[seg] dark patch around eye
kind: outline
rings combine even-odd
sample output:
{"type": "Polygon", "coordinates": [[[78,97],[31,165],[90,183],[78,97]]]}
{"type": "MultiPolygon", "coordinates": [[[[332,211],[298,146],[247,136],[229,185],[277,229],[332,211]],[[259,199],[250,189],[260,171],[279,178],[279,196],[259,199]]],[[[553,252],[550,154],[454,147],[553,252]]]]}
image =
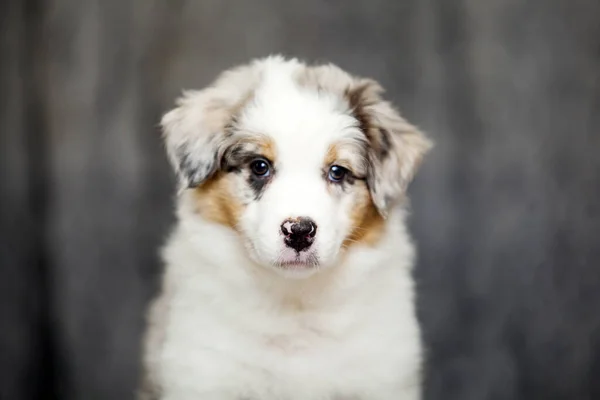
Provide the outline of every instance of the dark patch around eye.
{"type": "Polygon", "coordinates": [[[259,154],[261,147],[254,143],[244,142],[239,142],[229,147],[225,153],[221,161],[221,169],[228,172],[241,173],[245,171],[248,173],[247,182],[254,196],[254,200],[259,200],[267,185],[273,177],[274,171],[271,161],[259,154]],[[262,158],[269,163],[271,170],[269,176],[257,176],[250,171],[250,165],[253,160],[262,158]]]}
{"type": "Polygon", "coordinates": [[[261,177],[254,174],[250,173],[247,180],[248,184],[252,191],[254,195],[254,200],[259,200],[262,196],[266,187],[271,180],[271,176],[267,177],[261,177]]]}
{"type": "Polygon", "coordinates": [[[352,186],[358,178],[355,176],[351,170],[347,170],[347,171],[342,181],[341,180],[342,188],[347,188],[348,186],[352,186]]]}
{"type": "Polygon", "coordinates": [[[248,163],[257,156],[256,154],[257,148],[255,144],[239,142],[233,145],[225,152],[221,161],[221,169],[228,172],[240,172],[243,166],[248,163]]]}
{"type": "Polygon", "coordinates": [[[248,184],[254,195],[254,200],[259,200],[268,184],[272,179],[275,172],[273,165],[270,160],[258,155],[253,155],[252,160],[248,166],[249,171],[247,180],[248,184]],[[266,164],[266,172],[262,175],[253,171],[253,164],[259,162],[257,163],[266,164]]]}

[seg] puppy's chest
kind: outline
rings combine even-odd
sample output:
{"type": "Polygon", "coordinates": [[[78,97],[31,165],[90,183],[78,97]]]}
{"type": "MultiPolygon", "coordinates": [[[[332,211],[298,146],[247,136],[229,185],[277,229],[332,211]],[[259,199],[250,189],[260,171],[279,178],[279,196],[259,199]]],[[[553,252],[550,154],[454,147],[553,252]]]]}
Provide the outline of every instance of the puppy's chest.
{"type": "Polygon", "coordinates": [[[279,370],[285,365],[293,369],[293,364],[308,363],[322,365],[332,364],[339,360],[373,353],[386,346],[385,340],[393,341],[393,337],[385,334],[381,335],[387,324],[374,318],[365,316],[363,320],[347,311],[327,314],[299,314],[270,315],[259,312],[225,316],[219,313],[207,311],[185,316],[174,314],[169,327],[167,346],[192,358],[195,353],[213,352],[232,360],[251,360],[253,364],[261,364],[266,368],[270,362],[276,363],[279,370]],[[380,341],[373,340],[375,335],[379,336],[380,341]]]}
{"type": "Polygon", "coordinates": [[[171,364],[162,366],[171,371],[167,375],[185,385],[235,385],[240,387],[240,392],[252,393],[259,398],[310,399],[313,393],[331,393],[331,398],[345,398],[358,392],[370,392],[365,388],[372,386],[375,391],[382,385],[391,385],[388,371],[399,370],[402,356],[394,350],[402,345],[400,330],[375,314],[359,316],[346,311],[328,314],[273,315],[264,313],[250,313],[233,318],[206,311],[198,313],[194,316],[172,315],[164,351],[171,364]],[[309,387],[311,392],[301,393],[309,387]]]}

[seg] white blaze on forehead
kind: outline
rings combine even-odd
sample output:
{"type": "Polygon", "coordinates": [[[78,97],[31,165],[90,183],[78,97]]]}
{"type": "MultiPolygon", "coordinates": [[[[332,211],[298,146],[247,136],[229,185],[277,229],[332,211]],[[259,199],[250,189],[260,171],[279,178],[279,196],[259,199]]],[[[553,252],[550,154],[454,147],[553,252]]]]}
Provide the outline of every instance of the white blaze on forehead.
{"type": "Polygon", "coordinates": [[[324,156],[330,145],[342,139],[359,135],[358,122],[348,112],[348,104],[337,94],[322,92],[300,87],[294,78],[295,73],[301,66],[293,64],[267,67],[261,83],[254,93],[252,99],[240,116],[239,124],[242,129],[255,133],[268,135],[273,138],[277,148],[278,161],[288,165],[322,165],[324,156]]]}

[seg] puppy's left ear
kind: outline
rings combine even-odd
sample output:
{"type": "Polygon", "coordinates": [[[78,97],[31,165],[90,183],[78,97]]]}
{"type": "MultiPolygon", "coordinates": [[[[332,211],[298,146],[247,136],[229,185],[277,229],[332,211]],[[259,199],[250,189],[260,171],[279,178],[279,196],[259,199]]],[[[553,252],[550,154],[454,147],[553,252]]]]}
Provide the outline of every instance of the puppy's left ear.
{"type": "Polygon", "coordinates": [[[367,179],[372,199],[380,214],[385,217],[392,206],[402,198],[409,184],[415,175],[425,155],[431,148],[433,144],[421,131],[406,121],[392,105],[381,98],[382,88],[376,81],[365,79],[360,79],[348,90],[347,95],[352,110],[368,140],[368,154],[369,168],[367,179]]]}

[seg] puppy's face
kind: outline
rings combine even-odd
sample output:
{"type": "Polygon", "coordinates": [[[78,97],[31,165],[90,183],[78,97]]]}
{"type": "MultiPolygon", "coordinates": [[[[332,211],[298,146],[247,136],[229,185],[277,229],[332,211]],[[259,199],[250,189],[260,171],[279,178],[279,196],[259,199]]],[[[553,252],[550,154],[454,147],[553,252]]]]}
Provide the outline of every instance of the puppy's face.
{"type": "Polygon", "coordinates": [[[398,202],[429,144],[422,134],[403,120],[379,95],[380,89],[375,82],[354,78],[334,66],[308,67],[296,61],[273,57],[225,73],[211,87],[199,92],[190,93],[180,100],[178,108],[165,115],[163,122],[169,155],[186,188],[194,191],[196,211],[205,219],[228,226],[237,233],[246,246],[249,257],[259,264],[282,271],[305,274],[335,264],[346,247],[357,245],[373,245],[380,237],[387,211],[398,202]]]}

